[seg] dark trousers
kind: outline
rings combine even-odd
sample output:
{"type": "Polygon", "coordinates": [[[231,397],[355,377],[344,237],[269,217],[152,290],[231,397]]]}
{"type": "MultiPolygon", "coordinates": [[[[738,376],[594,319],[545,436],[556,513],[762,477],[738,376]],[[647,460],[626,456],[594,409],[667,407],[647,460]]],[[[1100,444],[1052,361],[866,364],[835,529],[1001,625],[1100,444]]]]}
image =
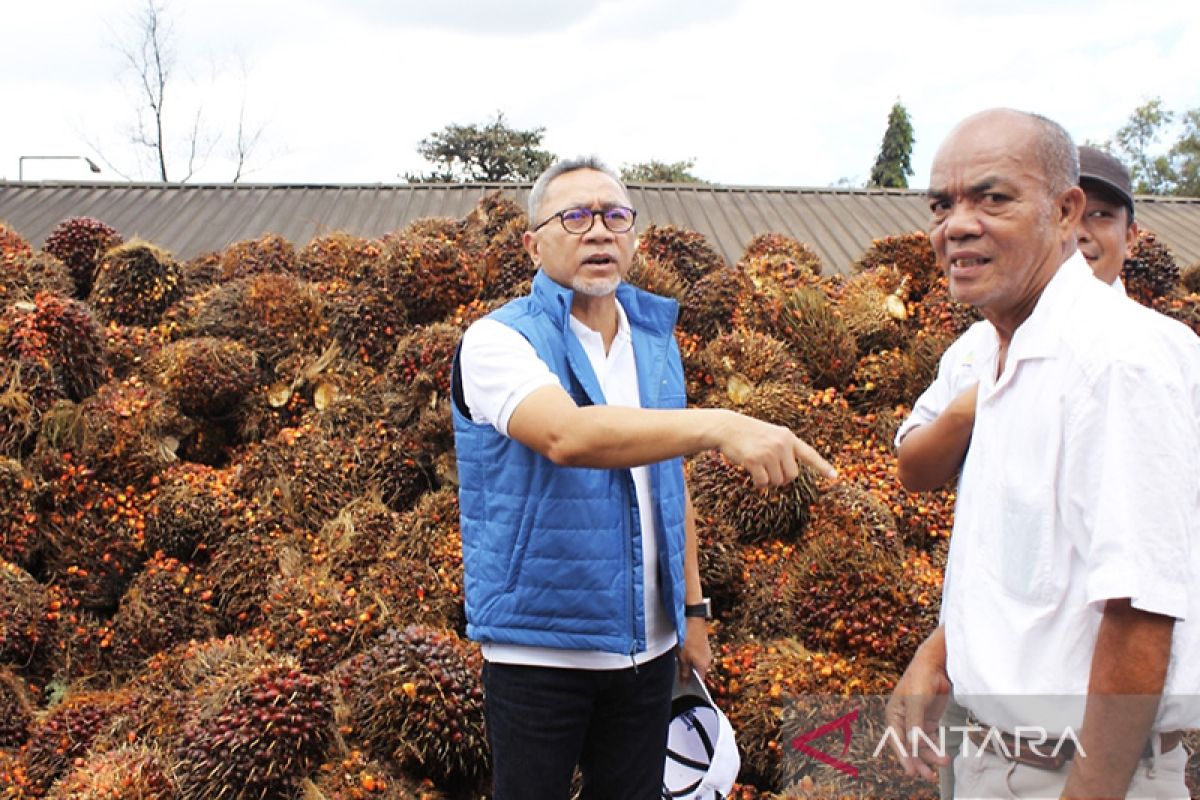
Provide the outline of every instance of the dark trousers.
{"type": "Polygon", "coordinates": [[[674,673],[677,665],[673,651],[635,668],[595,671],[485,663],[483,676],[487,730],[492,754],[494,786],[493,800],[568,800],[574,768],[578,763],[584,780],[581,800],[660,800],[674,673]]]}

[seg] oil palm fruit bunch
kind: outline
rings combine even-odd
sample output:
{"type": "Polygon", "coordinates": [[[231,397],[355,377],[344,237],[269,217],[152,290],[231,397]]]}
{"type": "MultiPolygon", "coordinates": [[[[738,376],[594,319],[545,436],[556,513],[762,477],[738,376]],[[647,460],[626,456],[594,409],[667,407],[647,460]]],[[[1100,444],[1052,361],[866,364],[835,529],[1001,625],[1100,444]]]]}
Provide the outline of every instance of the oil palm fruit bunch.
{"type": "Polygon", "coordinates": [[[150,326],[157,322],[165,310],[182,296],[180,266],[171,254],[149,243],[139,240],[135,240],[110,249],[99,260],[88,299],[103,321],[126,325],[150,326]]]}
{"type": "Polygon", "coordinates": [[[1192,293],[1183,295],[1178,295],[1156,298],[1153,305],[1155,310],[1181,322],[1200,335],[1200,294],[1192,293]]]}
{"type": "Polygon", "coordinates": [[[262,800],[295,795],[298,785],[323,762],[333,739],[333,704],[330,689],[323,679],[304,672],[294,660],[277,656],[265,664],[244,667],[236,665],[211,677],[198,688],[189,719],[175,745],[175,770],[182,800],[207,800],[218,797],[234,800],[262,800]]]}
{"type": "Polygon", "coordinates": [[[465,220],[466,227],[481,241],[488,242],[505,230],[514,221],[519,221],[523,227],[529,225],[525,210],[498,189],[482,196],[465,220]]]}
{"type": "Polygon", "coordinates": [[[207,560],[207,556],[220,546],[227,531],[226,522],[234,512],[235,499],[230,487],[233,479],[230,471],[217,469],[206,465],[183,462],[169,466],[159,475],[157,490],[146,508],[144,546],[148,553],[160,552],[166,556],[190,562],[207,560]]]}
{"type": "Polygon", "coordinates": [[[256,239],[239,241],[228,246],[221,254],[220,274],[221,280],[228,281],[266,273],[294,273],[296,264],[296,253],[293,245],[282,237],[276,234],[267,233],[256,239]]]}
{"type": "Polygon", "coordinates": [[[403,295],[397,294],[398,290],[377,275],[370,275],[363,281],[331,297],[328,302],[331,333],[343,351],[365,364],[378,368],[386,362],[394,351],[398,339],[409,329],[408,310],[403,295]]]}
{"type": "Polygon", "coordinates": [[[318,797],[324,800],[445,800],[446,795],[437,789],[429,779],[419,779],[406,775],[387,762],[371,758],[360,749],[349,749],[345,753],[336,754],[318,769],[316,774],[305,786],[305,797],[318,797]]]}
{"type": "Polygon", "coordinates": [[[908,276],[893,267],[878,266],[852,275],[840,289],[838,310],[857,343],[859,354],[864,355],[884,349],[903,347],[911,333],[911,325],[908,321],[908,276]]]}
{"type": "Polygon", "coordinates": [[[143,491],[161,471],[176,461],[179,444],[194,426],[162,391],[134,376],[121,381],[109,382],[73,408],[65,405],[59,406],[43,425],[43,444],[74,453],[78,460],[87,464],[96,478],[117,485],[132,485],[143,491]]]}
{"type": "Polygon", "coordinates": [[[871,244],[854,264],[854,271],[861,272],[880,267],[893,268],[909,278],[908,290],[914,299],[920,299],[941,274],[932,246],[926,233],[922,231],[915,231],[910,233],[885,237],[873,240],[871,244]]]}
{"type": "Polygon", "coordinates": [[[40,553],[42,544],[40,515],[36,506],[37,488],[35,477],[18,461],[0,458],[0,561],[6,561],[25,568],[31,566],[40,553]]]}
{"type": "Polygon", "coordinates": [[[756,235],[748,242],[740,264],[745,268],[753,260],[765,257],[782,256],[797,265],[806,268],[812,275],[819,275],[823,272],[820,256],[808,245],[790,236],[778,233],[769,232],[756,235]]]}
{"type": "Polygon", "coordinates": [[[781,323],[778,336],[793,347],[815,388],[844,388],[850,379],[857,361],[857,345],[852,333],[822,293],[814,289],[800,289],[787,296],[783,303],[781,323]]]}
{"type": "Polygon", "coordinates": [[[203,640],[219,634],[220,622],[213,603],[214,587],[202,570],[159,553],[150,557],[142,570],[133,580],[123,596],[110,624],[109,661],[115,669],[134,670],[154,654],[191,639],[203,640]]]}
{"type": "Polygon", "coordinates": [[[8,667],[0,666],[0,749],[20,747],[27,740],[35,709],[34,700],[29,687],[21,676],[8,667]]]}
{"type": "Polygon", "coordinates": [[[1200,294],[1200,260],[1181,270],[1180,276],[1180,283],[1182,287],[1186,292],[1194,294],[1200,294]]]}
{"type": "Polygon", "coordinates": [[[871,413],[916,400],[909,393],[910,385],[909,376],[913,371],[906,351],[898,349],[884,349],[868,353],[859,359],[846,394],[848,400],[860,413],[871,413]]]}
{"type": "Polygon", "coordinates": [[[123,238],[110,226],[92,217],[71,217],[60,222],[48,233],[43,249],[63,262],[70,271],[75,285],[75,298],[85,298],[90,293],[95,270],[100,257],[109,249],[123,243],[123,238]]]}
{"type": "Polygon", "coordinates": [[[234,631],[244,631],[261,623],[269,597],[270,584],[279,573],[281,554],[288,548],[303,547],[307,532],[299,528],[283,514],[272,508],[267,502],[248,500],[227,520],[221,544],[214,548],[208,572],[216,587],[216,605],[226,627],[234,631]]]}
{"type": "Polygon", "coordinates": [[[300,353],[317,355],[326,347],[328,328],[325,318],[325,302],[313,286],[290,275],[268,272],[218,285],[196,299],[192,318],[185,323],[188,335],[230,338],[241,342],[257,352],[264,368],[271,369],[287,356],[300,353]]]}
{"type": "Polygon", "coordinates": [[[633,261],[626,280],[631,284],[654,294],[670,298],[682,303],[688,291],[688,285],[684,280],[673,268],[662,261],[643,257],[639,254],[633,261]]]}
{"type": "Polygon", "coordinates": [[[176,800],[177,790],[171,775],[171,768],[165,755],[156,749],[137,744],[133,744],[106,751],[94,752],[81,759],[53,785],[46,796],[48,800],[123,800],[127,798],[139,800],[176,800]]]}
{"type": "Polygon", "coordinates": [[[180,273],[182,289],[181,293],[185,298],[207,290],[222,280],[221,269],[222,251],[208,251],[192,257],[181,264],[180,273]]]}
{"type": "Polygon", "coordinates": [[[296,254],[295,272],[298,276],[313,283],[336,282],[351,285],[358,283],[373,269],[380,252],[379,242],[342,231],[335,231],[314,238],[296,254]]]}
{"type": "Polygon", "coordinates": [[[105,345],[102,330],[88,306],[80,302],[42,291],[29,302],[17,302],[8,306],[0,323],[0,353],[15,361],[32,362],[48,371],[64,396],[76,402],[92,394],[109,377],[104,358],[105,345]]]}
{"type": "MultiPolygon", "coordinates": [[[[806,376],[799,361],[787,345],[768,334],[745,328],[736,328],[709,341],[701,354],[701,358],[712,379],[713,389],[718,392],[728,393],[732,381],[737,380],[752,384],[767,382],[800,383],[806,382],[806,376]]],[[[716,401],[715,405],[725,404],[716,401]]]]}
{"type": "Polygon", "coordinates": [[[721,704],[736,732],[743,763],[739,779],[772,791],[778,791],[800,779],[812,760],[795,757],[790,744],[796,737],[838,717],[837,709],[843,713],[847,698],[888,693],[894,685],[897,675],[866,660],[851,660],[835,654],[809,650],[795,640],[782,639],[755,646],[748,652],[721,655],[732,661],[742,660],[736,689],[721,704]]]}
{"type": "Polygon", "coordinates": [[[447,788],[477,788],[489,773],[483,724],[482,659],[474,645],[461,641],[453,632],[415,625],[389,631],[372,649],[339,665],[335,672],[347,705],[348,718],[355,729],[381,753],[386,753],[403,767],[427,776],[447,788]]]}
{"type": "Polygon", "coordinates": [[[482,248],[483,241],[479,235],[479,231],[464,220],[442,216],[433,216],[415,219],[396,234],[385,235],[381,241],[385,243],[392,236],[434,238],[454,245],[468,254],[473,255],[482,248]]]}
{"type": "Polygon", "coordinates": [[[772,488],[756,488],[748,472],[719,453],[712,451],[699,455],[688,464],[689,483],[697,512],[733,526],[743,544],[777,538],[788,539],[799,537],[808,518],[808,508],[815,496],[815,477],[807,469],[794,481],[784,486],[772,488]]]}
{"type": "Polygon", "coordinates": [[[409,321],[415,324],[423,324],[441,321],[458,306],[478,297],[483,278],[472,264],[467,253],[442,237],[402,233],[383,240],[379,266],[380,277],[394,298],[404,298],[409,321]]]}
{"type": "Polygon", "coordinates": [[[57,258],[44,251],[34,251],[26,249],[0,254],[0,304],[6,305],[11,302],[32,300],[38,293],[43,291],[69,298],[74,292],[74,283],[65,265],[57,258]]]}
{"type": "Polygon", "coordinates": [[[462,329],[458,326],[447,322],[415,327],[398,341],[385,373],[397,386],[409,392],[416,404],[421,407],[428,406],[439,398],[446,398],[450,395],[452,361],[462,336],[462,329]]]}
{"type": "Polygon", "coordinates": [[[710,339],[734,328],[735,314],[744,299],[752,290],[752,285],[747,277],[738,270],[724,266],[713,270],[689,286],[681,304],[678,324],[684,331],[698,335],[703,339],[710,339]]]}
{"type": "Polygon", "coordinates": [[[148,371],[182,412],[190,416],[214,418],[229,414],[251,391],[259,382],[260,374],[257,355],[253,350],[236,340],[218,337],[190,337],[166,345],[150,363],[148,371]]]}
{"type": "MultiPolygon", "coordinates": [[[[119,488],[96,479],[91,469],[72,458],[70,453],[54,454],[55,466],[41,466],[46,485],[40,501],[45,528],[45,545],[41,570],[47,579],[67,590],[89,611],[111,612],[145,560],[144,541],[144,510],[151,496],[130,486],[119,488]]],[[[50,454],[43,454],[43,461],[50,461],[50,454]]]]}
{"type": "Polygon", "coordinates": [[[1155,298],[1169,295],[1180,282],[1180,271],[1174,256],[1168,247],[1160,241],[1154,233],[1147,231],[1140,231],[1134,246],[1131,258],[1126,261],[1121,274],[1128,295],[1144,305],[1151,306],[1155,298]]]}
{"type": "Polygon", "coordinates": [[[481,272],[483,280],[479,296],[484,299],[510,299],[527,293],[536,269],[523,245],[523,236],[529,225],[524,214],[509,220],[488,239],[479,257],[482,263],[481,272]]]}
{"type": "Polygon", "coordinates": [[[23,569],[6,561],[0,561],[0,664],[19,666],[28,665],[51,632],[52,614],[50,595],[46,588],[23,569]]]}
{"type": "Polygon", "coordinates": [[[30,253],[32,249],[28,241],[6,222],[0,220],[0,262],[9,255],[30,253]]]}
{"type": "Polygon", "coordinates": [[[898,671],[905,667],[918,646],[937,624],[937,597],[931,598],[925,587],[905,581],[906,555],[902,548],[877,546],[873,541],[813,520],[811,534],[798,561],[804,566],[788,575],[785,604],[792,612],[790,620],[807,646],[854,656],[871,657],[892,663],[898,671]]]}
{"type": "Polygon", "coordinates": [[[728,266],[722,256],[710,245],[702,234],[670,225],[662,226],[652,225],[638,235],[638,252],[641,258],[661,262],[673,270],[690,286],[714,270],[728,266]]]}
{"type": "Polygon", "coordinates": [[[26,753],[30,776],[44,789],[48,789],[54,781],[69,770],[75,759],[85,756],[96,740],[107,735],[111,727],[121,725],[136,708],[137,699],[131,692],[123,690],[68,690],[62,700],[38,717],[30,727],[26,753]]]}

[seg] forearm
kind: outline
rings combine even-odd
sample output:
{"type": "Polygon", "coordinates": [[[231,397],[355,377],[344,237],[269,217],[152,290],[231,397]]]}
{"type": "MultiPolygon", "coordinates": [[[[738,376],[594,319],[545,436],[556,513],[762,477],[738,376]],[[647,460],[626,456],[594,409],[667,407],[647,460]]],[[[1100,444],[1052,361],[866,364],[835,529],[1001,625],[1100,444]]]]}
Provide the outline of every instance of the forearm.
{"type": "Polygon", "coordinates": [[[1165,682],[1169,659],[1174,619],[1133,609],[1128,600],[1110,600],[1106,605],[1098,634],[1093,657],[1083,726],[1077,739],[1084,754],[1073,761],[1063,797],[1078,798],[1124,798],[1150,733],[1165,682]]]}
{"type": "Polygon", "coordinates": [[[974,422],[974,392],[969,405],[962,400],[956,400],[932,421],[914,428],[901,442],[897,454],[897,475],[903,486],[911,491],[930,491],[944,486],[958,473],[970,443],[974,422]]]}
{"type": "Polygon", "coordinates": [[[684,553],[685,603],[690,605],[699,603],[703,601],[703,589],[700,577],[698,551],[698,539],[695,512],[689,494],[686,500],[685,513],[685,549],[684,553]]]}
{"type": "Polygon", "coordinates": [[[809,446],[787,429],[723,409],[646,409],[618,406],[578,406],[561,387],[553,386],[534,391],[514,411],[508,423],[508,435],[561,466],[613,469],[640,466],[716,448],[749,472],[756,486],[777,486],[797,478],[804,464],[829,477],[835,471],[809,446]]]}
{"type": "MultiPolygon", "coordinates": [[[[677,657],[680,680],[686,681],[693,669],[703,678],[711,662],[711,651],[708,639],[707,620],[702,617],[687,617],[685,621],[686,635],[677,657]]],[[[692,605],[702,602],[703,595],[699,569],[696,517],[689,495],[685,498],[685,548],[684,552],[685,604],[692,605]]]]}
{"type": "Polygon", "coordinates": [[[733,413],[722,409],[663,410],[601,405],[567,409],[562,420],[548,428],[547,457],[561,465],[600,468],[626,468],[644,465],[722,447],[733,413]]]}

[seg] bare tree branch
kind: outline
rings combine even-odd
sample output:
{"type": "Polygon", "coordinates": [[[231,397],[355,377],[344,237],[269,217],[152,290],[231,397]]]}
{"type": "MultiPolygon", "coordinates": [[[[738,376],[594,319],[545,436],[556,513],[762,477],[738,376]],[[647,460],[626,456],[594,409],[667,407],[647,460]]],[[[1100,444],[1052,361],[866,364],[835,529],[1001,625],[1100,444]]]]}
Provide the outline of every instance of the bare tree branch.
{"type": "MultiPolygon", "coordinates": [[[[186,171],[180,182],[190,181],[201,170],[221,139],[220,133],[213,135],[207,130],[203,104],[197,104],[186,134],[177,118],[191,113],[181,109],[180,97],[187,99],[189,94],[180,94],[176,71],[177,58],[175,33],[167,15],[168,0],[140,0],[145,5],[131,17],[137,32],[126,41],[118,40],[116,47],[132,76],[129,84],[135,96],[134,120],[127,133],[127,140],[136,147],[142,171],[148,165],[140,159],[152,160],[158,179],[165,183],[172,180],[168,162],[186,164],[186,171]],[[173,116],[166,116],[169,107],[173,116]]],[[[247,123],[245,94],[243,94],[238,123],[237,138],[231,156],[236,158],[236,180],[246,173],[247,162],[263,131],[263,127],[252,128],[247,123]]],[[[243,82],[246,70],[242,64],[243,82]]]]}
{"type": "Polygon", "coordinates": [[[248,124],[246,114],[246,109],[248,90],[248,72],[244,58],[239,60],[242,77],[242,94],[239,111],[236,136],[232,154],[235,159],[235,172],[231,182],[237,184],[246,173],[247,163],[251,155],[258,145],[265,128],[265,124],[259,124],[251,128],[248,124]]]}
{"type": "Polygon", "coordinates": [[[164,105],[166,90],[174,65],[173,32],[162,16],[166,8],[153,0],[147,0],[146,5],[135,18],[141,39],[135,44],[120,44],[119,49],[135,75],[145,106],[138,109],[137,126],[130,139],[134,143],[154,152],[160,178],[165,183],[168,179],[168,175],[164,137],[164,105]],[[147,109],[151,118],[148,124],[146,117],[147,109]]]}

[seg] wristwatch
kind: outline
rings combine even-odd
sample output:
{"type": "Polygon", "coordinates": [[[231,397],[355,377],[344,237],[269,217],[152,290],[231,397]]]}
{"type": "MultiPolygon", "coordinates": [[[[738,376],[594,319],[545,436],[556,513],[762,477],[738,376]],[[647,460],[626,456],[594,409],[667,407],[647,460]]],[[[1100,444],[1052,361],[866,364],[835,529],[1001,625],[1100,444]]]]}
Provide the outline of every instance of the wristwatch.
{"type": "Polygon", "coordinates": [[[684,613],[685,617],[691,617],[707,619],[711,619],[712,615],[711,610],[711,602],[710,598],[706,597],[700,603],[684,605],[684,613]]]}

